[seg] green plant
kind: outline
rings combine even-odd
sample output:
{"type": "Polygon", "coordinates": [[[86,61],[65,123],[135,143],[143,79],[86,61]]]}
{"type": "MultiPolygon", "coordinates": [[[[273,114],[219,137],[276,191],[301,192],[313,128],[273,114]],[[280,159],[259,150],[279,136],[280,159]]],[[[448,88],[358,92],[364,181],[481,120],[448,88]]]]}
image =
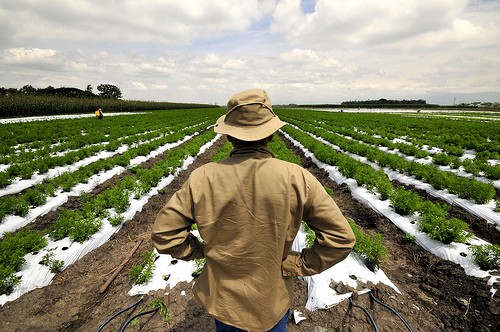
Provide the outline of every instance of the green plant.
{"type": "Polygon", "coordinates": [[[202,258],[200,259],[196,259],[194,260],[195,266],[195,268],[192,274],[193,277],[196,278],[200,275],[206,262],[206,258],[202,258]]]}
{"type": "Polygon", "coordinates": [[[371,270],[374,271],[386,257],[388,253],[388,249],[384,246],[382,242],[383,238],[381,234],[377,233],[373,236],[368,235],[363,233],[357,225],[352,220],[348,220],[350,225],[356,238],[356,243],[354,247],[354,251],[364,258],[366,266],[371,270]]]}
{"type": "Polygon", "coordinates": [[[124,217],[120,215],[116,215],[116,216],[111,217],[110,216],[109,221],[112,226],[117,226],[121,224],[123,222],[124,218],[124,217]]]}
{"type": "Polygon", "coordinates": [[[406,233],[404,237],[404,240],[409,243],[413,244],[417,243],[416,242],[415,236],[412,235],[408,233],[406,233]]]}
{"type": "Polygon", "coordinates": [[[151,280],[153,276],[155,268],[156,268],[155,263],[156,255],[153,250],[149,250],[151,251],[143,252],[141,256],[144,261],[143,265],[136,265],[132,266],[130,273],[130,277],[132,282],[137,285],[141,285],[145,284],[151,280]]]}
{"type": "Polygon", "coordinates": [[[306,234],[306,247],[311,247],[314,243],[314,241],[316,237],[315,232],[304,222],[302,222],[302,225],[306,234]]]}
{"type": "Polygon", "coordinates": [[[390,197],[390,201],[394,208],[396,212],[402,215],[409,215],[419,210],[422,201],[421,197],[417,194],[411,191],[406,190],[402,188],[396,188],[392,193],[390,197]]]}
{"type": "Polygon", "coordinates": [[[40,206],[46,203],[46,195],[38,190],[34,189],[28,189],[25,194],[24,197],[27,202],[31,205],[36,206],[40,206]]]}
{"type": "Polygon", "coordinates": [[[159,308],[160,315],[162,316],[165,323],[167,323],[171,321],[173,319],[171,315],[168,311],[168,309],[164,301],[158,298],[158,299],[153,300],[150,304],[152,308],[159,308]]]}
{"type": "Polygon", "coordinates": [[[119,213],[125,212],[130,204],[129,199],[129,195],[127,190],[123,190],[120,188],[114,188],[105,192],[106,206],[108,208],[114,208],[119,213]]]}
{"type": "Polygon", "coordinates": [[[494,212],[500,212],[500,200],[497,199],[495,205],[494,212]]]}
{"type": "Polygon", "coordinates": [[[469,225],[460,219],[454,218],[447,220],[442,216],[437,217],[430,214],[424,214],[420,220],[419,225],[419,229],[427,233],[431,239],[439,241],[445,244],[449,244],[452,242],[465,243],[473,235],[467,232],[469,225]]]}
{"type": "Polygon", "coordinates": [[[38,251],[47,245],[47,240],[40,232],[26,229],[23,229],[16,233],[5,233],[2,241],[0,241],[0,294],[8,294],[12,292],[16,285],[20,284],[20,279],[15,273],[21,270],[26,261],[24,257],[27,253],[38,251]]]}
{"type": "Polygon", "coordinates": [[[54,254],[55,253],[51,252],[44,255],[44,256],[40,262],[40,264],[44,265],[48,267],[52,273],[56,273],[61,271],[63,266],[64,266],[64,261],[54,259],[54,254]]]}
{"type": "Polygon", "coordinates": [[[55,240],[59,240],[65,237],[68,237],[73,240],[82,243],[87,240],[100,229],[102,225],[102,221],[96,218],[94,214],[90,213],[85,215],[78,211],[73,211],[65,209],[62,209],[59,216],[49,232],[49,236],[55,240]]]}
{"type": "Polygon", "coordinates": [[[12,268],[3,266],[0,265],[0,295],[7,294],[7,295],[11,293],[14,289],[20,282],[21,281],[19,277],[18,278],[12,268]]]}
{"type": "Polygon", "coordinates": [[[3,213],[2,214],[6,215],[11,214],[19,216],[24,217],[28,214],[29,210],[29,202],[25,200],[22,196],[4,196],[0,198],[0,209],[3,213]]]}
{"type": "Polygon", "coordinates": [[[486,245],[471,245],[470,249],[476,261],[482,270],[491,270],[500,268],[500,245],[496,244],[488,244],[486,245]]]}
{"type": "Polygon", "coordinates": [[[334,194],[333,188],[332,190],[330,187],[326,186],[324,186],[325,191],[329,194],[328,195],[332,197],[334,194]]]}

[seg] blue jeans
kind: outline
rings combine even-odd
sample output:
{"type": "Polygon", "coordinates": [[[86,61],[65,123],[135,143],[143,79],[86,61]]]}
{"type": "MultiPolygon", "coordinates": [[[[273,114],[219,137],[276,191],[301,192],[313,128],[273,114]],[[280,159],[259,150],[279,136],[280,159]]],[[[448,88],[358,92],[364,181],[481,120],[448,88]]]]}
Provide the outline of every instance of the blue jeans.
{"type": "MultiPolygon", "coordinates": [[[[216,331],[219,332],[244,332],[246,331],[229,325],[228,325],[217,320],[215,320],[216,327],[216,331]]],[[[288,310],[281,320],[270,330],[267,332],[285,332],[288,330],[286,329],[289,313],[290,311],[288,310]]]]}

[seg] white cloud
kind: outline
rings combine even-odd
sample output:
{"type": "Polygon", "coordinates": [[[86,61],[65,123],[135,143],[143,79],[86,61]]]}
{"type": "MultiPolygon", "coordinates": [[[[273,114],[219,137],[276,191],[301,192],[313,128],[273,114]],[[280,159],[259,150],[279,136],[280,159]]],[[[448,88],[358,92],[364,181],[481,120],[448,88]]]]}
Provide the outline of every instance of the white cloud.
{"type": "Polygon", "coordinates": [[[137,82],[134,81],[130,82],[135,89],[140,91],[144,91],[148,89],[147,88],[146,85],[141,82],[137,82]]]}
{"type": "Polygon", "coordinates": [[[292,43],[299,43],[314,46],[318,48],[331,47],[332,44],[338,47],[386,44],[408,39],[432,31],[438,31],[447,27],[462,11],[467,3],[467,0],[443,0],[439,1],[429,0],[366,0],[362,1],[344,0],[331,1],[327,0],[318,0],[314,12],[306,14],[302,11],[299,0],[285,0],[278,3],[274,16],[273,30],[281,33],[292,43]]]}
{"type": "Polygon", "coordinates": [[[227,98],[238,90],[253,87],[266,87],[274,103],[339,102],[352,99],[383,98],[424,98],[437,92],[477,92],[500,91],[500,45],[497,41],[500,31],[500,4],[496,1],[464,0],[298,0],[142,0],[97,2],[89,0],[53,0],[49,1],[17,0],[3,1],[0,13],[0,86],[17,87],[28,84],[38,87],[53,86],[73,86],[83,88],[109,82],[120,87],[125,99],[167,100],[190,102],[216,102],[225,104],[227,98]]]}
{"type": "Polygon", "coordinates": [[[58,52],[52,49],[26,48],[20,47],[22,48],[14,48],[8,49],[3,52],[3,58],[5,62],[13,64],[22,64],[28,62],[35,62],[44,61],[48,59],[54,59],[58,52]]]}
{"type": "Polygon", "coordinates": [[[11,26],[19,23],[14,20],[9,20],[11,27],[16,30],[15,37],[25,39],[36,38],[40,40],[64,40],[71,43],[90,42],[95,40],[111,42],[118,44],[131,43],[190,44],[195,38],[214,38],[224,33],[244,32],[256,21],[269,14],[275,1],[265,0],[220,0],[216,1],[196,0],[183,1],[173,0],[155,1],[157,0],[103,1],[98,4],[92,0],[54,0],[42,2],[26,0],[16,0],[15,4],[4,7],[0,14],[0,20],[18,16],[23,22],[22,30],[11,26]]]}

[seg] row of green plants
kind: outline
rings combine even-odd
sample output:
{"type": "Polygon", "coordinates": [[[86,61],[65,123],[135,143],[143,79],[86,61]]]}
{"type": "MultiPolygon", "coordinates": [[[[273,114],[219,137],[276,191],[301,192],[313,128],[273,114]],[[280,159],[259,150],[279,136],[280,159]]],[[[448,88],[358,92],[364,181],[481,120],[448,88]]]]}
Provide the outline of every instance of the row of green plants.
{"type": "Polygon", "coordinates": [[[164,132],[193,123],[213,120],[219,114],[213,110],[198,109],[200,110],[184,110],[148,112],[106,117],[106,120],[98,121],[91,118],[67,119],[13,123],[3,125],[4,130],[1,134],[0,149],[3,153],[0,157],[0,163],[6,164],[15,163],[48,156],[70,150],[76,150],[93,145],[116,141],[125,141],[130,137],[151,134],[155,132],[164,132]]]}
{"type": "Polygon", "coordinates": [[[54,224],[45,231],[37,231],[22,229],[15,233],[6,233],[0,244],[0,288],[8,294],[21,280],[14,274],[20,271],[25,261],[24,256],[31,252],[40,250],[47,245],[45,234],[56,241],[67,237],[74,241],[82,243],[90,238],[101,229],[104,218],[116,226],[124,220],[119,215],[126,210],[130,204],[130,196],[137,198],[150,191],[163,178],[175,172],[183,163],[188,156],[196,156],[202,146],[214,138],[215,134],[212,130],[207,131],[188,142],[169,151],[165,159],[157,161],[151,168],[145,169],[138,166],[133,169],[134,174],[123,178],[110,188],[93,197],[83,194],[81,210],[72,210],[62,209],[54,224]]]}
{"type": "MultiPolygon", "coordinates": [[[[72,135],[73,139],[57,145],[57,149],[46,148],[19,154],[13,159],[13,155],[5,156],[3,162],[10,166],[0,173],[0,188],[9,185],[14,178],[19,177],[23,179],[30,179],[35,172],[42,174],[55,167],[69,165],[102,151],[115,151],[122,145],[132,145],[136,144],[140,141],[146,141],[159,138],[166,133],[175,133],[183,128],[192,126],[203,122],[207,122],[206,116],[197,116],[196,119],[186,120],[186,115],[179,119],[182,121],[170,122],[176,118],[170,118],[168,123],[163,123],[157,119],[151,118],[144,115],[142,120],[151,120],[139,122],[141,126],[118,126],[112,130],[106,127],[93,128],[91,133],[86,132],[83,134],[78,131],[72,131],[72,135]],[[54,150],[62,151],[62,148],[71,149],[77,149],[74,151],[68,151],[62,155],[58,154],[54,155],[54,150]],[[82,145],[84,139],[87,139],[86,145],[82,145]]],[[[56,130],[61,126],[52,127],[52,122],[46,124],[44,132],[56,130]]],[[[37,131],[37,135],[31,137],[31,139],[43,141],[46,137],[37,131]]],[[[70,121],[66,121],[66,126],[71,126],[70,121]]],[[[86,120],[86,125],[89,125],[90,120],[86,120]]],[[[115,118],[125,118],[123,115],[115,118]]]]}
{"type": "MultiPolygon", "coordinates": [[[[476,154],[475,159],[466,159],[462,162],[457,156],[453,156],[446,153],[437,153],[432,156],[432,160],[434,164],[439,165],[445,166],[449,166],[453,169],[459,169],[461,166],[467,172],[475,176],[483,176],[489,179],[494,180],[500,180],[500,164],[492,165],[487,161],[491,158],[489,154],[480,153],[476,154]]],[[[500,159],[498,156],[494,159],[500,159]]]]}
{"type": "Polygon", "coordinates": [[[493,183],[485,183],[472,178],[465,178],[453,173],[441,171],[436,165],[426,165],[413,161],[409,161],[402,157],[397,155],[384,152],[377,148],[343,137],[332,132],[328,129],[321,128],[304,122],[291,119],[287,119],[287,121],[337,146],[344,151],[356,154],[365,157],[370,161],[375,162],[381,167],[388,167],[404,174],[408,174],[413,176],[417,179],[430,184],[437,190],[446,189],[451,193],[455,194],[459,197],[474,201],[478,204],[485,204],[495,197],[496,192],[493,183]]]}
{"type": "MultiPolygon", "coordinates": [[[[454,169],[457,169],[462,166],[466,171],[475,176],[479,176],[481,171],[483,176],[492,180],[496,180],[500,179],[500,165],[490,165],[488,162],[489,159],[500,159],[500,154],[496,152],[483,151],[476,154],[474,159],[467,159],[462,162],[459,157],[464,154],[464,149],[459,146],[445,144],[442,148],[444,152],[432,154],[432,162],[437,165],[447,165],[454,169]]],[[[431,155],[429,151],[423,149],[411,143],[405,142],[396,142],[392,139],[384,138],[377,134],[369,134],[356,129],[340,127],[335,123],[328,123],[327,129],[336,133],[371,145],[376,147],[383,146],[391,150],[397,150],[401,153],[407,156],[413,156],[417,158],[426,158],[431,155]]],[[[313,123],[320,127],[324,127],[325,121],[317,121],[313,123]]]]}
{"type": "Polygon", "coordinates": [[[190,117],[195,121],[216,117],[220,112],[216,109],[186,109],[184,110],[174,110],[154,111],[135,113],[127,113],[117,116],[108,116],[99,121],[91,117],[64,119],[54,119],[38,121],[7,123],[2,125],[3,129],[0,133],[0,150],[4,156],[20,149],[39,149],[51,145],[62,144],[69,149],[76,149],[89,144],[102,142],[109,138],[111,140],[148,131],[164,128],[187,121],[190,117]]]}
{"type": "MultiPolygon", "coordinates": [[[[356,131],[364,137],[382,138],[389,142],[395,139],[402,139],[420,149],[424,147],[436,147],[451,155],[461,156],[465,150],[473,150],[477,153],[483,152],[484,154],[489,155],[489,159],[499,159],[500,151],[500,135],[497,121],[473,120],[469,119],[459,120],[449,120],[446,116],[429,118],[413,117],[406,114],[372,113],[353,113],[323,112],[303,110],[283,109],[275,109],[279,115],[285,115],[312,123],[326,123],[331,126],[333,131],[341,133],[344,129],[349,132],[356,131]]],[[[384,145],[382,141],[376,141],[372,144],[384,145]]]]}
{"type": "Polygon", "coordinates": [[[389,199],[395,211],[403,215],[419,214],[420,218],[418,225],[419,229],[427,233],[430,238],[445,243],[449,243],[453,242],[464,243],[472,236],[468,231],[469,225],[465,222],[456,218],[449,218],[448,209],[450,207],[445,204],[436,204],[430,201],[423,200],[418,194],[400,187],[395,189],[391,182],[385,174],[380,170],[376,170],[371,167],[333,149],[323,144],[302,131],[291,126],[286,126],[282,129],[294,139],[301,143],[302,145],[313,153],[317,159],[329,165],[336,166],[341,173],[348,178],[355,179],[358,185],[363,186],[374,193],[378,194],[383,201],[389,199]]]}
{"type": "Polygon", "coordinates": [[[69,191],[80,183],[86,183],[90,177],[104,170],[109,170],[117,166],[129,167],[131,160],[138,156],[143,156],[166,144],[175,142],[180,140],[186,136],[194,134],[202,130],[206,129],[206,125],[201,124],[174,132],[147,143],[129,149],[123,153],[114,155],[113,157],[96,161],[73,172],[65,172],[60,175],[50,179],[46,179],[41,183],[27,190],[23,194],[17,195],[12,195],[0,197],[0,221],[4,219],[6,215],[15,215],[23,217],[27,215],[30,208],[39,206],[45,204],[48,197],[55,195],[57,190],[69,191]]]}

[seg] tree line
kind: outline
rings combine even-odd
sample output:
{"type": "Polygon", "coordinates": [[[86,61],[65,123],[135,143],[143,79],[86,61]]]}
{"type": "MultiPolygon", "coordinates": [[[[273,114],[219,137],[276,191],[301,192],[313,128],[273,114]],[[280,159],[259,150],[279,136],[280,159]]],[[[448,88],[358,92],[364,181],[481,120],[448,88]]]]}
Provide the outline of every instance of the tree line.
{"type": "Polygon", "coordinates": [[[19,89],[13,88],[0,88],[0,118],[23,116],[37,116],[70,114],[93,113],[96,109],[100,108],[105,112],[121,112],[155,110],[184,109],[197,108],[216,108],[220,107],[216,105],[190,103],[162,102],[133,100],[121,100],[122,95],[119,88],[111,84],[100,84],[97,89],[100,93],[94,94],[91,84],[84,90],[71,87],[64,87],[58,88],[50,87],[38,89],[27,84],[19,89]]]}
{"type": "Polygon", "coordinates": [[[31,85],[27,84],[19,89],[0,87],[0,96],[26,95],[55,96],[77,98],[94,98],[99,97],[103,98],[118,99],[122,98],[122,92],[117,86],[110,84],[100,84],[96,87],[99,92],[100,93],[94,94],[92,85],[88,84],[85,90],[72,87],[65,87],[55,88],[51,86],[44,88],[35,88],[31,85]]]}
{"type": "Polygon", "coordinates": [[[439,105],[427,104],[426,100],[422,99],[414,100],[405,100],[407,99],[399,100],[394,100],[382,98],[381,99],[375,100],[351,101],[345,101],[341,103],[341,107],[357,107],[372,108],[376,107],[377,108],[393,107],[416,108],[420,108],[435,107],[439,105]]]}

